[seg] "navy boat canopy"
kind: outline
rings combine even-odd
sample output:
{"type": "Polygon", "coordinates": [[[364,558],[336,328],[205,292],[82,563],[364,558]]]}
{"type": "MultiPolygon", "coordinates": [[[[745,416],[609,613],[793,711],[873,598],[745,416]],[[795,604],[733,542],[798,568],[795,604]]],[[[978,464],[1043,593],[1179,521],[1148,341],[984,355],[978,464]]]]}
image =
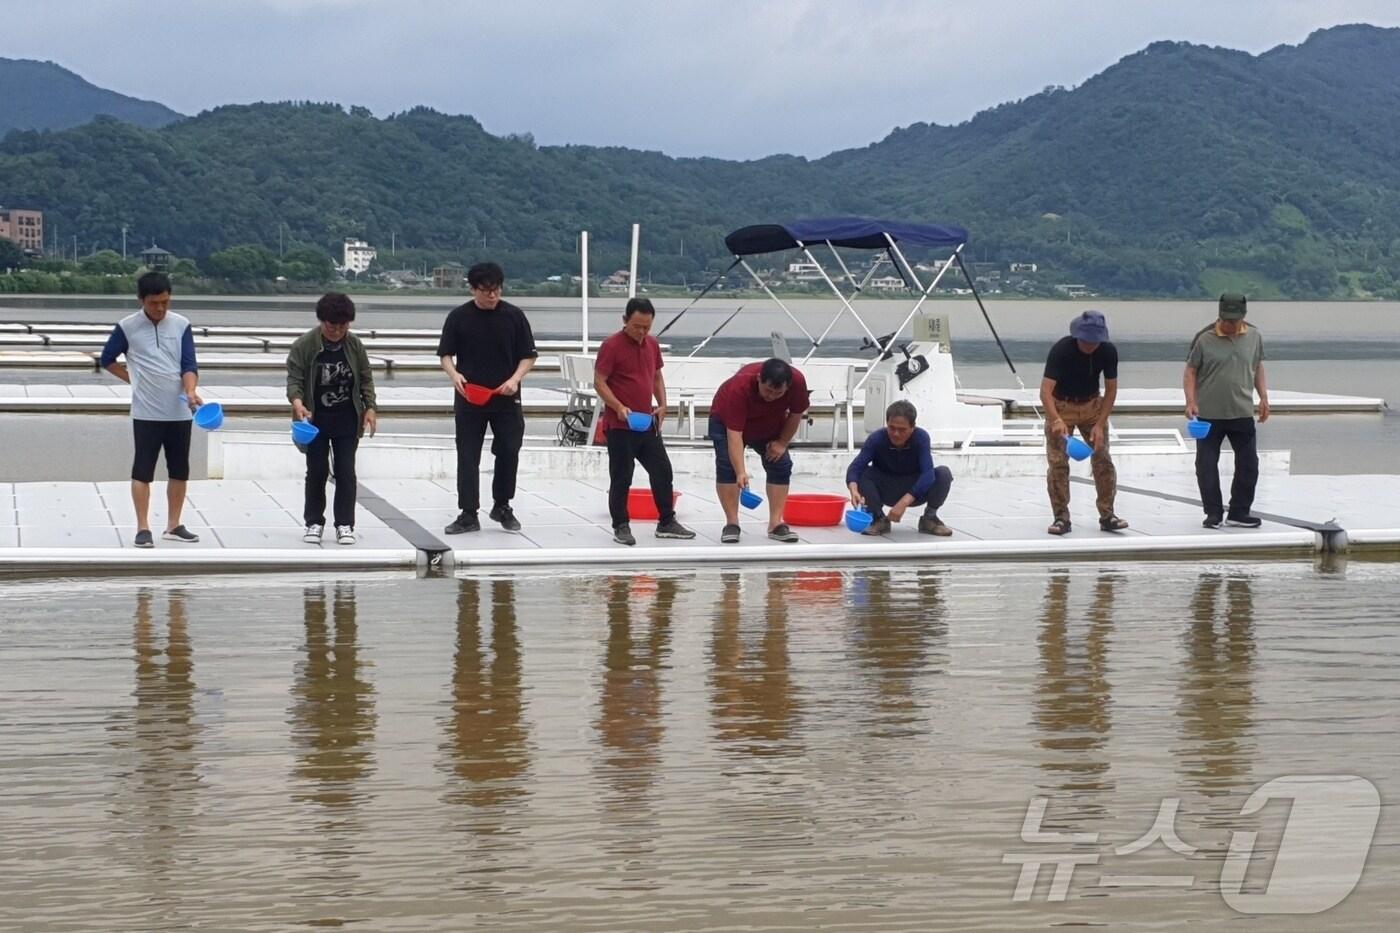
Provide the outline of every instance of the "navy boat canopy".
{"type": "Polygon", "coordinates": [[[897,242],[926,247],[958,247],[967,242],[968,234],[964,228],[944,225],[916,224],[852,217],[798,220],[784,224],[764,224],[747,226],[731,232],[725,239],[726,246],[737,256],[760,254],[795,249],[805,245],[828,242],[835,246],[863,249],[881,249],[889,247],[886,235],[897,242]]]}

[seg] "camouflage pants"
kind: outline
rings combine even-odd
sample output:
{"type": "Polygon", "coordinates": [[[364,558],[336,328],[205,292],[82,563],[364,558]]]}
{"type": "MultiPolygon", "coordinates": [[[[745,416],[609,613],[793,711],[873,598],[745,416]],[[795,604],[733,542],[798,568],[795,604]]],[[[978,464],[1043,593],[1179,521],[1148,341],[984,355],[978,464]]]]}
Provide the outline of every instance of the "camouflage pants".
{"type": "MultiPolygon", "coordinates": [[[[1052,434],[1048,421],[1046,427],[1047,486],[1054,519],[1069,521],[1070,484],[1069,479],[1069,458],[1063,439],[1052,434]]],[[[1097,493],[1097,507],[1100,519],[1113,515],[1116,492],[1116,471],[1111,458],[1106,430],[1102,445],[1095,449],[1090,459],[1092,473],[1097,493]]],[[[1056,408],[1072,434],[1077,429],[1086,442],[1090,442],[1091,432],[1100,419],[1102,401],[1102,397],[1083,402],[1056,401],[1056,408]]]]}

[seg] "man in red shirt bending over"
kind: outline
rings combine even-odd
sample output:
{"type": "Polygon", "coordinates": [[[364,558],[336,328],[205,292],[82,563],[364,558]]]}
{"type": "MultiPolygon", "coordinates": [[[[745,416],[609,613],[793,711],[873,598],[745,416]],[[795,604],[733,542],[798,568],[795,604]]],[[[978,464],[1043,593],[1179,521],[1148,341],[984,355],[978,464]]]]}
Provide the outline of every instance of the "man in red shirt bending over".
{"type": "Polygon", "coordinates": [[[673,470],[660,432],[666,411],[666,390],[662,372],[663,364],[659,343],[649,333],[656,314],[650,299],[633,297],[625,306],[622,330],[608,338],[600,348],[595,363],[595,388],[606,406],[602,427],[606,433],[610,475],[609,506],[615,542],[630,546],[637,543],[630,529],[628,499],[635,463],[640,462],[648,474],[651,489],[660,517],[655,533],[658,538],[693,539],[696,534],[676,521],[672,495],[673,470]],[[639,431],[628,423],[635,415],[638,422],[639,431]]]}
{"type": "Polygon", "coordinates": [[[717,492],[727,520],[720,537],[723,543],[738,543],[740,536],[738,513],[741,492],[750,486],[744,459],[745,446],[760,454],[766,475],[769,506],[768,538],[793,544],[799,538],[781,519],[788,494],[792,469],[788,447],[809,404],[809,393],[802,373],[783,360],[775,358],[746,365],[720,387],[711,405],[708,434],[715,445],[717,492]]]}

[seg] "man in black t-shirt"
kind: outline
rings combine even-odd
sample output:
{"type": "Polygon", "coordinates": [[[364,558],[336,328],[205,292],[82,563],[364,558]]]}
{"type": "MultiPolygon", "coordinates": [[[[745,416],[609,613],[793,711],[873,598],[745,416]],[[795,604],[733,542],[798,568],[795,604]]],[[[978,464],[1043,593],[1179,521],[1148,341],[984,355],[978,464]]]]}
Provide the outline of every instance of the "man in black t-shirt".
{"type": "Polygon", "coordinates": [[[1121,531],[1129,525],[1115,514],[1116,472],[1110,456],[1108,420],[1117,396],[1118,351],[1110,341],[1103,313],[1089,309],[1071,321],[1070,335],[1057,341],[1048,354],[1040,392],[1046,420],[1047,485],[1054,520],[1047,530],[1052,535],[1067,535],[1072,529],[1069,508],[1070,496],[1067,440],[1076,427],[1093,449],[1091,467],[1096,489],[1100,528],[1105,531],[1121,531]],[[1104,394],[1099,395],[1099,376],[1103,376],[1104,394]]]}
{"type": "Polygon", "coordinates": [[[538,356],[529,322],[520,308],[500,298],[505,275],[499,264],[488,262],[472,265],[467,277],[474,299],[452,310],[445,320],[438,350],[442,367],[452,380],[455,388],[454,409],[459,516],[444,529],[447,535],[478,531],[480,456],[488,426],[493,436],[491,450],[495,460],[490,518],[512,532],[522,528],[509,503],[515,494],[519,455],[524,435],[524,419],[520,396],[521,381],[538,356]]]}

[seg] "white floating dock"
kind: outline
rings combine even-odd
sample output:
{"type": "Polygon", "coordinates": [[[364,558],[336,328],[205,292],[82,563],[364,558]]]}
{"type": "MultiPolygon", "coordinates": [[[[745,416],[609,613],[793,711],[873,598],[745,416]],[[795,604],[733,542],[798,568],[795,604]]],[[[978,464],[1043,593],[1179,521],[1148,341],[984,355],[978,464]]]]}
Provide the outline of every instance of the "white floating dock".
{"type": "MultiPolygon", "coordinates": [[[[1074,484],[1073,533],[1060,539],[1045,534],[1049,518],[1043,479],[959,477],[940,516],[956,531],[951,539],[918,535],[913,513],[888,537],[857,536],[840,527],[798,528],[800,543],[781,544],[767,540],[764,509],[742,515],[743,539],[736,546],[718,543],[723,518],[708,476],[677,475],[678,517],[699,533],[692,542],[654,539],[651,523],[633,523],[639,545],[630,548],[612,544],[604,480],[524,478],[514,508],[524,527],[520,533],[507,533],[482,516],[483,531],[446,538],[441,529],[457,513],[452,480],[390,479],[363,481],[355,547],[301,543],[301,479],[192,481],[183,522],[202,538],[192,546],[157,539],[155,549],[136,549],[127,482],[0,484],[0,568],[72,574],[123,571],[174,573],[333,569],[355,567],[409,568],[452,563],[459,567],[603,564],[647,568],[662,564],[793,562],[815,565],[900,561],[1124,559],[1239,554],[1299,558],[1345,539],[1297,524],[1335,519],[1352,547],[1400,548],[1400,484],[1395,476],[1273,477],[1262,482],[1256,512],[1270,517],[1260,529],[1203,530],[1199,506],[1150,493],[1119,490],[1118,512],[1132,524],[1124,533],[1105,533],[1096,526],[1091,485],[1074,484]],[[397,513],[397,520],[384,521],[366,506],[373,498],[397,513]],[[419,534],[405,534],[404,521],[411,521],[419,534]]],[[[794,481],[793,491],[831,491],[831,482],[794,481]]],[[[151,519],[158,533],[163,524],[163,497],[156,491],[151,519]]],[[[1162,483],[1163,490],[1195,493],[1185,479],[1162,483]]]]}

